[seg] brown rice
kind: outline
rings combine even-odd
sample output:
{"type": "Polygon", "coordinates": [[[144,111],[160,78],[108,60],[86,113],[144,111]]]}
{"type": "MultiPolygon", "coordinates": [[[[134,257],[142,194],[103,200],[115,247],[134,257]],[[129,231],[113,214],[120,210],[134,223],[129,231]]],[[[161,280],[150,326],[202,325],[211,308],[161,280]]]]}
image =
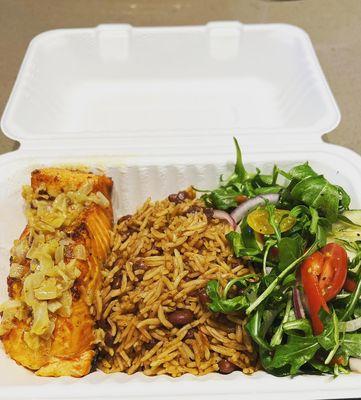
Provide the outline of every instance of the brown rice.
{"type": "Polygon", "coordinates": [[[188,190],[179,198],[175,196],[153,203],[148,199],[133,216],[126,216],[120,219],[114,230],[113,248],[106,267],[101,294],[96,303],[99,320],[99,367],[106,372],[122,371],[130,374],[140,371],[147,375],[167,374],[176,377],[186,373],[201,375],[220,370],[219,364],[223,359],[231,362],[233,367],[248,374],[257,370],[257,355],[244,328],[245,322],[239,315],[226,317],[211,313],[201,302],[199,295],[210,279],[217,279],[223,287],[229,279],[253,272],[252,268],[244,266],[234,257],[225,237],[230,228],[227,223],[209,216],[202,201],[195,199],[194,191],[188,190]],[[193,317],[183,325],[171,323],[171,313],[177,310],[189,310],[187,315],[193,317]]]}

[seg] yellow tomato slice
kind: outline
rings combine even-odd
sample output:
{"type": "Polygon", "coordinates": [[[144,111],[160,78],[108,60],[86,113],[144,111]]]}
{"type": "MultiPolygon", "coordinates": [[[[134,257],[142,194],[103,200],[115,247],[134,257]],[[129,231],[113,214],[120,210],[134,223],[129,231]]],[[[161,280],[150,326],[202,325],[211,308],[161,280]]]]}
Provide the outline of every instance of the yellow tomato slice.
{"type": "MultiPolygon", "coordinates": [[[[249,213],[247,218],[247,222],[250,227],[256,232],[267,235],[276,233],[273,228],[269,222],[269,214],[267,210],[263,208],[259,208],[249,213]]],[[[279,227],[281,232],[287,231],[293,227],[296,222],[296,218],[290,215],[290,212],[287,210],[275,209],[275,222],[279,227]]]]}

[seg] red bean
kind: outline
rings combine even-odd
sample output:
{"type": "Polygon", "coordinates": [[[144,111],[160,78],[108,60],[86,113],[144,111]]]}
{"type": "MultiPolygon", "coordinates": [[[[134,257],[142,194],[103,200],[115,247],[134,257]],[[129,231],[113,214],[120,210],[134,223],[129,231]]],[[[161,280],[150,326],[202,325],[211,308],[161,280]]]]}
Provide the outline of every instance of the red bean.
{"type": "Polygon", "coordinates": [[[187,192],[185,191],[180,191],[179,193],[175,194],[171,194],[168,196],[168,200],[171,202],[178,204],[181,203],[186,200],[189,196],[187,192]]]}
{"type": "Polygon", "coordinates": [[[193,205],[189,207],[184,213],[185,215],[190,214],[192,214],[196,213],[201,212],[203,211],[202,207],[195,205],[193,205]]]}
{"type": "Polygon", "coordinates": [[[177,195],[177,202],[180,203],[187,199],[188,197],[188,193],[185,191],[180,191],[177,195]]]}
{"type": "Polygon", "coordinates": [[[100,349],[98,352],[98,358],[99,360],[102,359],[106,358],[109,354],[105,349],[100,349]]]}
{"type": "Polygon", "coordinates": [[[108,320],[101,320],[97,321],[97,326],[105,331],[111,328],[110,327],[110,326],[108,322],[106,321],[108,320]]]}
{"type": "Polygon", "coordinates": [[[177,200],[177,194],[171,194],[168,196],[168,200],[171,202],[174,202],[174,204],[177,200]]]}
{"type": "Polygon", "coordinates": [[[167,315],[168,320],[175,326],[183,326],[193,321],[194,317],[194,315],[190,310],[186,309],[181,309],[183,310],[177,310],[167,315]]]}
{"type": "Polygon", "coordinates": [[[223,359],[218,363],[219,371],[222,374],[228,374],[236,370],[238,367],[234,364],[225,359],[223,359]]]}
{"type": "Polygon", "coordinates": [[[122,277],[118,274],[116,274],[113,278],[111,284],[111,288],[114,290],[119,289],[121,286],[122,281],[122,277]]]}
{"type": "Polygon", "coordinates": [[[135,271],[141,269],[145,269],[147,268],[146,264],[145,264],[143,259],[139,258],[140,259],[136,259],[133,264],[133,271],[135,271]]]}
{"type": "Polygon", "coordinates": [[[107,345],[105,346],[112,347],[114,343],[114,339],[112,335],[111,334],[107,332],[104,339],[104,343],[107,345]]]}
{"type": "Polygon", "coordinates": [[[202,306],[207,307],[207,305],[210,301],[209,297],[206,292],[206,289],[203,288],[198,291],[198,296],[199,300],[202,305],[202,306]]]}
{"type": "Polygon", "coordinates": [[[122,222],[127,220],[131,218],[133,216],[129,214],[127,215],[125,215],[119,218],[118,223],[119,224],[122,222]]]}
{"type": "Polygon", "coordinates": [[[140,231],[139,226],[134,225],[130,225],[129,227],[128,225],[128,232],[129,234],[138,233],[140,231]]]}
{"type": "Polygon", "coordinates": [[[211,208],[205,208],[204,211],[204,213],[208,219],[211,219],[212,218],[214,214],[214,210],[211,208]]]}

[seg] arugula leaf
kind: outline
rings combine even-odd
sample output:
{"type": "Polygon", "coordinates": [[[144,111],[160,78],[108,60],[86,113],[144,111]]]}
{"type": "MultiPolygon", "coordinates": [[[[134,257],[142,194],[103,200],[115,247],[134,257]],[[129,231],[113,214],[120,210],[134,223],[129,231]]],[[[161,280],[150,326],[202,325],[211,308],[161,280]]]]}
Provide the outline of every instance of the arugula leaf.
{"type": "Polygon", "coordinates": [[[271,175],[259,174],[258,177],[259,181],[265,185],[270,186],[274,185],[275,182],[274,181],[273,175],[271,175]]]}
{"type": "Polygon", "coordinates": [[[293,207],[290,212],[290,215],[296,218],[300,218],[300,216],[306,216],[308,217],[310,213],[309,207],[308,207],[304,205],[298,205],[294,207],[293,207]]]}
{"type": "Polygon", "coordinates": [[[353,278],[357,280],[357,274],[360,272],[361,268],[361,245],[356,243],[352,243],[351,250],[351,251],[355,251],[356,253],[355,257],[351,260],[350,264],[349,269],[352,273],[353,274],[355,274],[353,278]]]}
{"type": "Polygon", "coordinates": [[[317,337],[313,336],[310,322],[306,319],[294,320],[286,322],[282,325],[283,332],[288,335],[287,343],[278,345],[271,361],[265,356],[266,367],[269,372],[278,375],[277,371],[283,368],[282,373],[287,366],[287,374],[294,375],[301,372],[299,368],[304,367],[303,372],[314,373],[305,366],[309,365],[317,371],[324,373],[333,373],[333,367],[316,360],[314,355],[322,348],[333,351],[329,355],[331,359],[336,352],[340,343],[338,335],[337,315],[334,313],[333,322],[327,315],[327,327],[322,334],[317,337]],[[295,334],[302,331],[303,335],[295,334]]]}
{"type": "Polygon", "coordinates": [[[281,344],[283,336],[284,331],[283,328],[283,324],[287,322],[289,318],[290,314],[291,307],[292,301],[291,295],[289,294],[287,303],[282,321],[273,336],[270,343],[271,347],[281,344]]]}
{"type": "Polygon", "coordinates": [[[275,186],[263,187],[258,187],[252,190],[253,195],[256,196],[260,195],[269,194],[279,193],[283,188],[282,186],[276,185],[275,186]]]}
{"type": "Polygon", "coordinates": [[[261,327],[262,325],[262,314],[261,310],[258,310],[250,319],[246,325],[246,328],[248,332],[255,342],[262,348],[267,350],[271,350],[271,346],[268,344],[264,338],[264,334],[261,327]]]}
{"type": "Polygon", "coordinates": [[[348,357],[352,357],[361,358],[361,334],[359,333],[346,333],[341,344],[341,349],[344,354],[348,357]]]}
{"type": "Polygon", "coordinates": [[[292,237],[283,237],[278,244],[279,256],[279,262],[277,268],[281,271],[301,256],[303,251],[303,238],[297,234],[292,237]]]}
{"type": "Polygon", "coordinates": [[[338,191],[340,199],[340,207],[339,207],[341,212],[344,210],[348,210],[350,205],[351,199],[350,197],[344,189],[340,186],[336,185],[336,187],[338,191]]]}
{"type": "Polygon", "coordinates": [[[307,160],[304,164],[297,165],[288,171],[288,179],[292,180],[293,179],[297,179],[295,180],[300,181],[303,179],[318,175],[310,166],[307,160]]]}
{"type": "Polygon", "coordinates": [[[282,282],[282,287],[287,288],[295,285],[296,281],[296,272],[294,271],[285,277],[282,282]]]}
{"type": "Polygon", "coordinates": [[[260,328],[260,336],[264,338],[274,322],[276,318],[280,313],[283,309],[285,307],[281,304],[273,308],[258,310],[258,312],[261,312],[262,318],[262,324],[260,328]]]}
{"type": "MultiPolygon", "coordinates": [[[[350,202],[350,197],[342,187],[332,184],[325,178],[321,175],[317,174],[307,163],[293,167],[288,173],[282,171],[278,171],[284,176],[291,181],[288,186],[283,192],[281,198],[281,203],[286,203],[294,204],[298,202],[302,202],[320,213],[332,222],[335,222],[340,212],[349,208],[350,202]]],[[[314,219],[311,229],[314,233],[317,224],[314,219]]]]}
{"type": "Polygon", "coordinates": [[[333,310],[332,319],[333,333],[333,337],[334,345],[332,349],[328,355],[325,361],[325,364],[329,364],[335,355],[340,345],[340,341],[339,334],[340,334],[339,329],[338,319],[335,310],[333,310]]]}
{"type": "Polygon", "coordinates": [[[312,207],[309,207],[309,211],[311,216],[311,222],[310,227],[309,229],[311,234],[316,235],[317,233],[318,226],[319,220],[319,216],[317,210],[312,207]]]}
{"type": "Polygon", "coordinates": [[[329,374],[333,373],[334,370],[332,366],[328,365],[323,364],[325,363],[317,362],[316,360],[312,359],[307,362],[314,368],[314,369],[322,373],[326,373],[329,374]]]}
{"type": "Polygon", "coordinates": [[[290,333],[294,334],[294,331],[299,331],[303,332],[306,336],[312,336],[312,328],[310,322],[306,319],[299,319],[291,321],[290,321],[283,324],[283,329],[286,333],[290,334],[290,333]]]}
{"type": "Polygon", "coordinates": [[[238,311],[244,310],[248,307],[250,303],[248,299],[247,295],[242,295],[238,296],[228,299],[221,297],[219,291],[219,284],[217,280],[212,280],[208,282],[206,289],[207,294],[211,302],[208,305],[208,307],[211,311],[216,312],[228,313],[238,311]]]}
{"type": "Polygon", "coordinates": [[[242,240],[246,248],[250,248],[259,249],[259,253],[262,249],[262,247],[256,239],[255,233],[252,228],[248,225],[247,220],[248,219],[244,218],[241,223],[239,227],[241,236],[242,236],[242,240]]]}
{"type": "Polygon", "coordinates": [[[358,272],[357,282],[357,286],[353,293],[351,295],[343,313],[341,317],[341,321],[345,321],[353,316],[353,313],[357,305],[358,305],[361,294],[361,268],[358,272]]]}
{"type": "Polygon", "coordinates": [[[287,344],[277,346],[275,353],[272,360],[271,367],[276,368],[280,368],[286,366],[290,366],[289,373],[292,375],[296,375],[301,367],[313,358],[320,346],[316,338],[311,336],[307,337],[289,335],[288,338],[287,344]]]}
{"type": "Polygon", "coordinates": [[[265,244],[264,247],[263,261],[262,263],[263,273],[265,277],[267,275],[269,271],[267,271],[267,260],[270,249],[278,242],[276,240],[268,239],[265,244]]]}
{"type": "Polygon", "coordinates": [[[260,170],[257,169],[257,173],[252,179],[253,187],[253,191],[255,195],[259,195],[272,193],[276,193],[280,192],[284,187],[278,184],[277,185],[277,180],[279,172],[278,166],[277,168],[276,164],[273,168],[273,172],[269,175],[261,174],[260,170]]]}
{"type": "MultiPolygon", "coordinates": [[[[248,315],[262,303],[272,292],[281,281],[290,273],[294,270],[296,266],[316,250],[318,246],[318,242],[316,241],[303,255],[290,264],[278,275],[274,279],[258,298],[253,302],[249,306],[246,311],[247,315],[248,315]]],[[[265,277],[266,279],[269,275],[265,277]]]]}
{"type": "Polygon", "coordinates": [[[236,189],[231,186],[227,187],[221,187],[212,191],[212,192],[205,194],[201,197],[205,202],[207,206],[222,210],[228,210],[237,207],[238,203],[237,204],[236,198],[240,193],[240,191],[236,189]]]}
{"type": "Polygon", "coordinates": [[[308,162],[304,162],[306,163],[293,167],[288,173],[289,179],[296,179],[294,180],[300,181],[306,178],[310,177],[314,177],[318,175],[314,170],[310,167],[308,162]]]}
{"type": "Polygon", "coordinates": [[[293,188],[301,181],[309,177],[318,176],[309,165],[307,161],[306,163],[293,167],[288,173],[282,170],[279,171],[280,174],[287,178],[290,182],[288,186],[282,191],[281,196],[280,202],[287,204],[289,203],[294,204],[295,202],[292,193],[293,188]]]}
{"type": "Polygon", "coordinates": [[[259,278],[257,274],[247,274],[242,276],[233,279],[228,282],[224,289],[222,298],[223,297],[225,300],[227,297],[228,293],[232,286],[236,285],[242,288],[246,288],[249,284],[249,279],[259,278]]]}
{"type": "Polygon", "coordinates": [[[328,234],[331,229],[332,225],[326,218],[320,217],[318,221],[318,223],[316,233],[316,239],[319,243],[321,247],[325,246],[327,242],[327,238],[328,234]]]}
{"type": "Polygon", "coordinates": [[[332,320],[331,319],[328,315],[324,318],[322,318],[325,327],[322,333],[319,335],[317,337],[318,342],[322,348],[328,351],[335,347],[338,341],[338,330],[335,323],[334,324],[332,320]],[[337,337],[336,339],[335,332],[337,333],[337,337]]]}
{"type": "Polygon", "coordinates": [[[233,231],[232,231],[225,235],[230,244],[233,250],[236,257],[255,256],[260,254],[261,251],[255,239],[252,247],[248,241],[248,247],[245,245],[243,235],[237,232],[233,231]]]}
{"type": "Polygon", "coordinates": [[[214,208],[227,211],[231,210],[238,206],[237,196],[241,195],[245,195],[248,197],[254,197],[258,195],[272,193],[278,193],[284,188],[277,184],[278,168],[274,167],[272,175],[261,174],[259,169],[256,173],[250,173],[246,171],[243,163],[241,150],[236,138],[233,137],[236,149],[236,161],[233,173],[225,181],[221,175],[220,180],[220,184],[218,188],[214,190],[205,190],[194,189],[204,193],[201,197],[208,207],[214,208]]]}
{"type": "Polygon", "coordinates": [[[279,225],[280,224],[276,222],[275,217],[275,212],[276,208],[274,204],[266,204],[264,208],[265,208],[268,213],[268,217],[269,223],[273,229],[274,230],[278,243],[281,239],[281,233],[279,225]]]}
{"type": "Polygon", "coordinates": [[[294,199],[302,202],[309,206],[314,208],[318,211],[322,212],[322,214],[332,222],[335,222],[339,213],[339,193],[337,187],[329,183],[323,176],[319,175],[320,176],[310,176],[302,180],[295,185],[291,191],[291,195],[294,199]]]}
{"type": "Polygon", "coordinates": [[[245,180],[247,180],[246,179],[248,175],[246,170],[243,164],[242,155],[237,139],[234,136],[233,138],[236,149],[236,161],[234,173],[235,171],[235,173],[239,178],[241,182],[245,180]]]}

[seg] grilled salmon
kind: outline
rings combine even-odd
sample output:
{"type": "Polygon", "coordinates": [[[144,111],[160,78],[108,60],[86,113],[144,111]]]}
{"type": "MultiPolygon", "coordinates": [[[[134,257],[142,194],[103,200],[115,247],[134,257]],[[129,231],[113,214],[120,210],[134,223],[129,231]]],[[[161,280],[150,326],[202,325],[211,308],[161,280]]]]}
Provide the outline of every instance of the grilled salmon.
{"type": "Polygon", "coordinates": [[[24,189],[23,194],[26,201],[26,212],[28,223],[19,240],[15,241],[11,253],[8,283],[9,302],[3,308],[3,318],[0,334],[6,353],[17,362],[41,376],[68,376],[81,377],[90,372],[95,354],[95,327],[96,301],[101,282],[101,270],[110,250],[111,234],[113,219],[111,201],[112,180],[105,176],[82,171],[62,168],[46,168],[32,171],[31,186],[24,189]]]}

